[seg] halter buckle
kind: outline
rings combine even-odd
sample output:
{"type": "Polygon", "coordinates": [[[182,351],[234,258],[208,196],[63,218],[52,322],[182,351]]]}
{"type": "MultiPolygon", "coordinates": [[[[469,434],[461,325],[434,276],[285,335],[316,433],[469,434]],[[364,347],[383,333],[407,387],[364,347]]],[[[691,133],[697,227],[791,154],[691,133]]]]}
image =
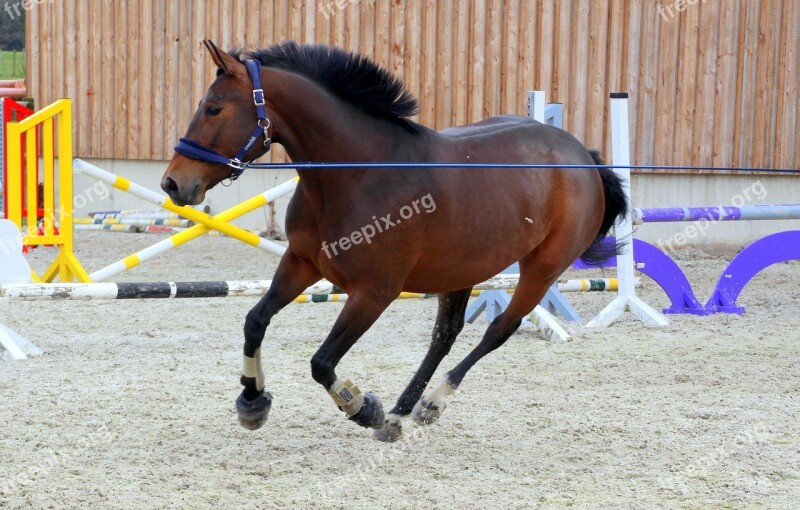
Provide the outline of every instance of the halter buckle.
{"type": "MultiPolygon", "coordinates": [[[[239,175],[248,167],[249,163],[240,160],[235,157],[229,160],[228,165],[229,166],[239,171],[239,175]]],[[[230,179],[233,180],[235,179],[230,179]]]]}
{"type": "Polygon", "coordinates": [[[254,89],[253,92],[253,96],[254,104],[257,106],[264,106],[265,104],[265,98],[263,89],[259,88],[260,89],[254,89]]]}
{"type": "Polygon", "coordinates": [[[245,170],[250,164],[242,161],[237,158],[232,158],[227,165],[235,169],[226,179],[230,182],[227,185],[223,183],[224,186],[229,186],[242,175],[245,170]]]}

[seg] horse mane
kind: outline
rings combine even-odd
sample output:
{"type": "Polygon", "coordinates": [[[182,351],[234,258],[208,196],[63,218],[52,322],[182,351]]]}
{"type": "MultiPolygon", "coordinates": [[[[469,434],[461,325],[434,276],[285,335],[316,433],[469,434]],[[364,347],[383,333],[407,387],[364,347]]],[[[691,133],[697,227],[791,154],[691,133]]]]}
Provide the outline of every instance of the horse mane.
{"type": "Polygon", "coordinates": [[[299,44],[293,41],[286,41],[266,48],[245,52],[239,49],[232,50],[230,54],[239,60],[244,56],[252,58],[260,62],[262,66],[279,69],[299,74],[317,83],[339,98],[371,116],[397,124],[412,132],[419,132],[419,126],[407,118],[418,113],[419,109],[417,100],[405,87],[403,82],[368,58],[354,51],[349,52],[340,48],[321,45],[299,44]]]}

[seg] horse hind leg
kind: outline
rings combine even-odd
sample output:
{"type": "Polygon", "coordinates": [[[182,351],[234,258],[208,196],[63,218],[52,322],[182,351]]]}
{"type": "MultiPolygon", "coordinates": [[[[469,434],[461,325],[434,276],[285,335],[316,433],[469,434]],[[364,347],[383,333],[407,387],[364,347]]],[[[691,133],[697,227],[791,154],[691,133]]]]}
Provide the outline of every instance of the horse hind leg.
{"type": "Polygon", "coordinates": [[[419,425],[426,425],[435,422],[440,416],[445,406],[446,398],[458,388],[466,374],[479,360],[502,345],[519,327],[523,318],[528,315],[541,300],[550,286],[558,277],[560,270],[539,262],[540,258],[533,252],[520,261],[520,280],[507,309],[493,320],[478,345],[453,369],[446,373],[438,385],[433,389],[425,392],[412,411],[412,417],[419,425]]]}
{"type": "Polygon", "coordinates": [[[463,328],[464,324],[466,306],[471,294],[471,288],[452,292],[439,294],[439,306],[430,344],[428,351],[415,374],[399,398],[395,406],[387,416],[383,427],[374,431],[373,437],[381,441],[390,442],[399,440],[402,436],[402,421],[412,410],[418,401],[434,373],[443,359],[447,355],[457,336],[463,328]]]}

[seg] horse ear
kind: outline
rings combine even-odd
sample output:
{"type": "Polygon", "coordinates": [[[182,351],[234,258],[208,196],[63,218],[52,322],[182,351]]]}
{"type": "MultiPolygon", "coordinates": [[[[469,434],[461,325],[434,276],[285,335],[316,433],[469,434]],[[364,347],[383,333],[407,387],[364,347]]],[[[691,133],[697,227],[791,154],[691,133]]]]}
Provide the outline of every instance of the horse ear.
{"type": "Polygon", "coordinates": [[[238,63],[237,59],[222,51],[210,40],[207,39],[202,41],[210,53],[212,59],[217,66],[222,69],[225,74],[230,76],[234,74],[234,64],[238,63]]]}

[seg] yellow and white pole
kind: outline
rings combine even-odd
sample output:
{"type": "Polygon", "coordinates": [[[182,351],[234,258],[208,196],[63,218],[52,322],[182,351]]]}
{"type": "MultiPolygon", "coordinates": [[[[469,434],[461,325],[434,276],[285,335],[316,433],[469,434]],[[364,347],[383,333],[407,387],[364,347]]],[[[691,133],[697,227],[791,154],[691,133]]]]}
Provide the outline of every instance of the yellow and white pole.
{"type": "MultiPolygon", "coordinates": [[[[188,206],[181,207],[174,204],[167,196],[158,193],[79,159],[75,159],[73,163],[73,169],[77,172],[94,178],[109,185],[176,213],[197,223],[218,231],[245,243],[281,256],[285,250],[283,246],[260,237],[253,233],[228,223],[220,217],[214,217],[188,206]]],[[[245,205],[252,206],[251,200],[261,200],[256,197],[240,204],[226,212],[234,211],[236,218],[245,212],[238,212],[244,209],[245,205]]]]}
{"type": "MultiPolygon", "coordinates": [[[[134,267],[167,251],[209,232],[210,228],[202,224],[197,224],[189,228],[125,258],[101,269],[89,275],[92,281],[97,282],[104,281],[113,276],[134,267]]],[[[279,197],[292,192],[297,186],[298,178],[295,178],[253,197],[213,217],[217,222],[227,222],[272,202],[279,197]]],[[[281,256],[285,250],[283,246],[270,242],[265,249],[281,256]]],[[[247,232],[262,241],[267,241],[249,232],[247,232]]]]}

